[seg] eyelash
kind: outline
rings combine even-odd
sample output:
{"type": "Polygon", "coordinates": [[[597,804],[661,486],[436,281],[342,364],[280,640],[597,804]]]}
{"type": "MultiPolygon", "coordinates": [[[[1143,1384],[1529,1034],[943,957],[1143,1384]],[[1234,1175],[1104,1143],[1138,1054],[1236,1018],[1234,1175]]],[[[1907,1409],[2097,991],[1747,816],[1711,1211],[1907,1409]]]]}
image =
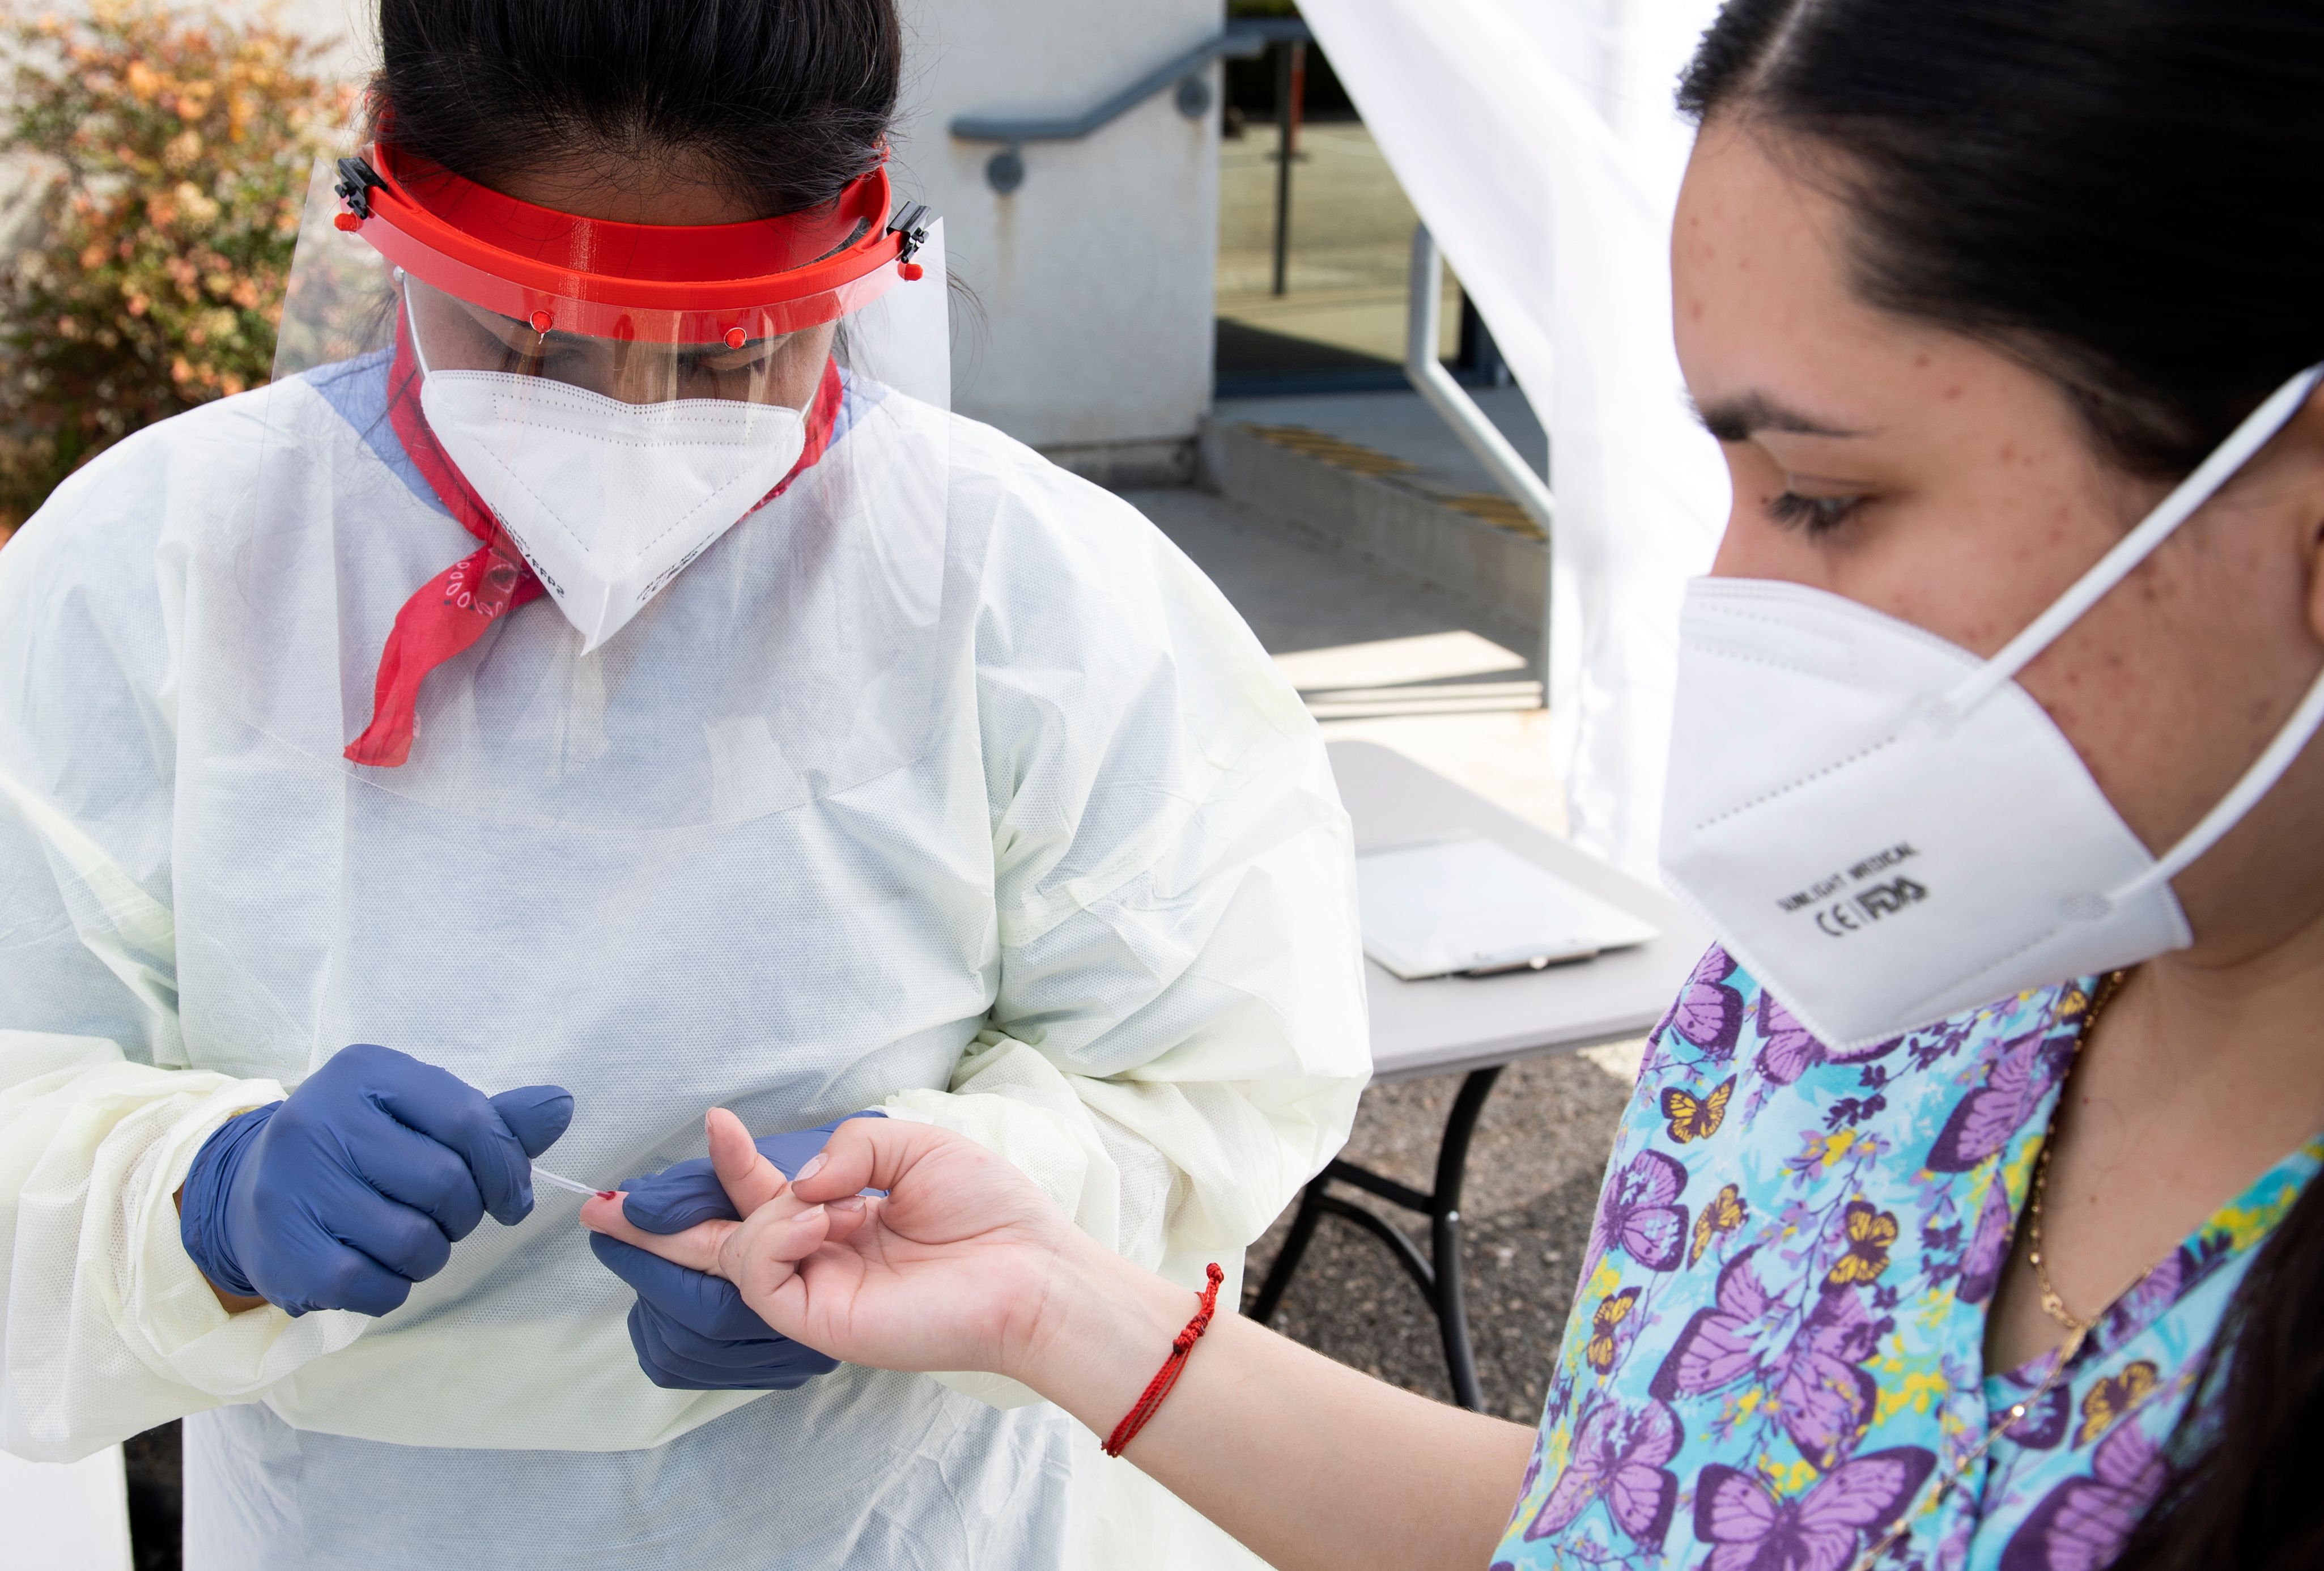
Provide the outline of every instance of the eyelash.
{"type": "Polygon", "coordinates": [[[1865,500],[1859,496],[1831,497],[1807,497],[1786,489],[1769,499],[1765,506],[1769,518],[1779,524],[1801,529],[1811,540],[1827,534],[1843,525],[1865,500]]]}

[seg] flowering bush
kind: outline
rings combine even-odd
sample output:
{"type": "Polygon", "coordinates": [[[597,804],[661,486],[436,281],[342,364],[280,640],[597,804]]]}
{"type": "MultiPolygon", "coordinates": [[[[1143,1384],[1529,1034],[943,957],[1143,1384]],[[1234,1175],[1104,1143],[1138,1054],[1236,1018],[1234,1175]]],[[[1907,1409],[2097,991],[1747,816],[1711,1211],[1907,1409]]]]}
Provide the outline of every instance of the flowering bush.
{"type": "Polygon", "coordinates": [[[86,15],[0,24],[0,51],[16,57],[12,88],[0,116],[0,152],[30,153],[49,180],[32,244],[0,273],[0,540],[78,464],[134,430],[212,398],[240,392],[269,376],[282,294],[314,157],[327,151],[352,106],[352,89],[329,88],[312,68],[322,47],[270,23],[204,20],[154,0],[97,0],[86,15]]]}

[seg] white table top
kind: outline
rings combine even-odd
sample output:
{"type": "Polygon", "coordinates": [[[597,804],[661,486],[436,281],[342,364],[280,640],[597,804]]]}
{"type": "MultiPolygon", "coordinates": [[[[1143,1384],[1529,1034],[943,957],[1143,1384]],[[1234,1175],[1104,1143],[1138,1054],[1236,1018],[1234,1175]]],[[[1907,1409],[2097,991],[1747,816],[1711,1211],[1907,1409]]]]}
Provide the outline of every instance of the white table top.
{"type": "Polygon", "coordinates": [[[1366,959],[1375,1080],[1382,1082],[1447,1074],[1641,1036],[1658,1021],[1712,938],[1708,929],[1669,895],[1640,883],[1387,746],[1346,740],[1328,747],[1341,794],[1352,819],[1358,852],[1467,830],[1489,839],[1658,927],[1662,936],[1644,946],[1565,966],[1475,978],[1455,976],[1406,983],[1366,959]]]}

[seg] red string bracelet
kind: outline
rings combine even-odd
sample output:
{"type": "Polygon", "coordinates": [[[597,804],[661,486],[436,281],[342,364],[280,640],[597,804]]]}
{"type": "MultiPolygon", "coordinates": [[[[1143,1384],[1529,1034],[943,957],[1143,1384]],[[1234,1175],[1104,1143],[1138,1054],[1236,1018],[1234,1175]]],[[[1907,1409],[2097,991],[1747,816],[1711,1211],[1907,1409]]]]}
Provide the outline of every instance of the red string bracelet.
{"type": "Polygon", "coordinates": [[[1206,1330],[1213,1316],[1224,1272],[1215,1261],[1207,1267],[1207,1288],[1202,1292],[1197,1313],[1174,1340],[1172,1351],[1137,1403],[1114,1429],[1102,1446],[1106,1455],[1116,1458],[1152,1417],[1176,1383],[1194,1344],[1206,1330]]]}

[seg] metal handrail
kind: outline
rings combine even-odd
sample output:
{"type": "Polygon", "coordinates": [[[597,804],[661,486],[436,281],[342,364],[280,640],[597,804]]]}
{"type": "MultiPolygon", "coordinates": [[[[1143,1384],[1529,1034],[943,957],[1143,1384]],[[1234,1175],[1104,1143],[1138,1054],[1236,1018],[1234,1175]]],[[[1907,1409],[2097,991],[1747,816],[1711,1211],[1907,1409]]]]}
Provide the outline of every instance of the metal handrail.
{"type": "MultiPolygon", "coordinates": [[[[1409,382],[1448,425],[1499,485],[1532,520],[1546,542],[1552,541],[1555,506],[1550,486],[1527,463],[1443,366],[1437,354],[1441,337],[1442,256],[1431,233],[1425,225],[1416,226],[1412,242],[1408,326],[1405,373],[1409,382]]],[[[1553,564],[1545,569],[1541,659],[1543,707],[1549,705],[1553,564]]]]}
{"type": "Polygon", "coordinates": [[[1187,118],[1198,118],[1209,111],[1214,99],[1204,69],[1216,58],[1251,59],[1277,42],[1306,42],[1313,36],[1303,20],[1266,18],[1240,20],[1230,24],[1223,32],[1168,61],[1090,109],[1077,116],[1041,117],[964,115],[951,122],[950,135],[958,140],[1004,143],[985,166],[988,183],[998,192],[1008,194],[1022,185],[1027,172],[1021,152],[1024,143],[1082,140],[1175,83],[1175,105],[1187,118]]]}

